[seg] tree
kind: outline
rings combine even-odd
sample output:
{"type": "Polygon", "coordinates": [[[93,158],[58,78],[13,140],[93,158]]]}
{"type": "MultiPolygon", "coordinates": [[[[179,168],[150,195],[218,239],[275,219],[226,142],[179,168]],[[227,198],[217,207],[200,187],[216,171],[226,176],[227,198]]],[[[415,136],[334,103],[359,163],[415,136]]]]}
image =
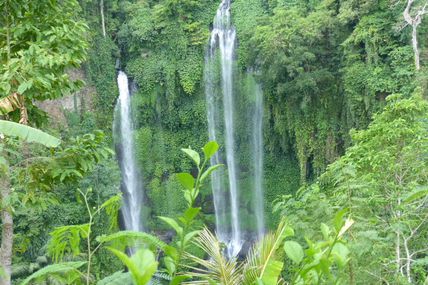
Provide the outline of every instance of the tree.
{"type": "MultiPolygon", "coordinates": [[[[80,82],[72,81],[65,72],[67,68],[78,67],[85,58],[86,42],[84,38],[86,26],[83,22],[78,20],[79,5],[76,0],[56,1],[45,0],[39,1],[22,0],[18,1],[5,0],[0,3],[1,12],[0,17],[0,94],[3,99],[0,104],[2,108],[2,115],[10,116],[16,108],[20,110],[19,121],[26,125],[29,121],[28,110],[34,110],[33,100],[54,99],[79,87],[80,82]]],[[[2,213],[3,233],[1,255],[3,265],[8,277],[1,279],[1,284],[9,284],[13,233],[13,220],[9,209],[4,209],[2,213]]],[[[3,172],[4,178],[2,188],[2,204],[9,200],[10,192],[7,172],[3,172]]],[[[37,131],[30,129],[29,134],[37,131]]],[[[9,129],[2,129],[3,134],[9,129]]],[[[22,130],[21,127],[14,130],[22,130]]]]}
{"type": "MultiPolygon", "coordinates": [[[[63,183],[75,183],[81,179],[87,173],[92,171],[98,163],[110,157],[113,153],[110,149],[106,147],[106,142],[104,134],[99,131],[79,137],[73,138],[62,146],[59,145],[59,140],[39,130],[9,121],[0,121],[0,133],[31,142],[41,143],[48,147],[55,147],[50,153],[49,157],[33,157],[27,159],[23,170],[20,165],[9,165],[15,175],[15,179],[18,185],[15,185],[15,195],[12,195],[11,188],[9,184],[9,174],[6,167],[3,166],[2,181],[4,181],[1,195],[2,203],[2,220],[3,224],[2,233],[1,263],[9,277],[12,258],[13,232],[13,208],[18,207],[27,206],[25,201],[31,200],[31,197],[37,197],[37,200],[41,201],[48,191],[52,190],[54,186],[63,183]],[[25,193],[20,193],[21,188],[25,189],[25,193]],[[20,199],[19,203],[15,202],[20,199]]],[[[2,157],[3,165],[7,165],[6,157],[2,157]]],[[[8,278],[4,280],[0,279],[3,282],[9,282],[8,278]]]]}
{"type": "MultiPolygon", "coordinates": [[[[13,237],[13,224],[12,207],[10,200],[11,193],[7,161],[2,153],[1,159],[1,179],[0,190],[1,206],[0,208],[2,224],[2,237],[0,249],[0,266],[2,266],[5,272],[6,277],[0,277],[0,284],[10,284],[11,269],[12,261],[13,237]]],[[[30,127],[7,121],[0,121],[0,132],[2,135],[18,137],[29,142],[34,142],[39,143],[47,147],[57,147],[61,141],[56,138],[51,136],[39,130],[30,127]]]]}
{"type": "Polygon", "coordinates": [[[86,26],[83,21],[78,20],[79,6],[78,2],[74,0],[58,1],[50,1],[46,0],[38,1],[22,0],[16,1],[6,0],[0,2],[1,15],[0,19],[0,93],[2,98],[12,96],[19,98],[21,103],[21,122],[27,121],[26,110],[34,108],[33,100],[55,99],[66,93],[74,90],[81,85],[81,81],[72,81],[65,71],[69,68],[77,67],[85,60],[87,44],[85,38],[86,26]]]}
{"type": "Polygon", "coordinates": [[[303,227],[310,228],[315,216],[322,220],[331,215],[331,209],[338,207],[347,207],[356,222],[351,234],[350,247],[354,266],[349,268],[350,281],[354,275],[368,284],[379,282],[399,284],[421,284],[426,278],[425,267],[427,254],[426,247],[426,235],[428,231],[427,189],[428,181],[428,154],[427,141],[428,127],[427,123],[428,105],[418,91],[410,98],[405,99],[398,95],[390,95],[387,99],[387,105],[383,112],[376,115],[367,130],[356,131],[352,132],[353,144],[339,160],[329,166],[327,170],[314,185],[299,191],[297,200],[286,197],[284,212],[293,213],[292,218],[303,227]]]}

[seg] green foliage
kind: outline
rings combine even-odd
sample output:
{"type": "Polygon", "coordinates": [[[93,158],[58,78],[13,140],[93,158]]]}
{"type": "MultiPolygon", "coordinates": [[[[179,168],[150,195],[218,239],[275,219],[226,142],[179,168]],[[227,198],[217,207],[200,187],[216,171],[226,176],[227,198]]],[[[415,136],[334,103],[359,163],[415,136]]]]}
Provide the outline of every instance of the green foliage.
{"type": "Polygon", "coordinates": [[[77,67],[82,63],[86,56],[87,43],[84,39],[84,34],[88,27],[77,18],[80,8],[78,2],[73,0],[58,2],[47,1],[22,1],[18,2],[12,1],[3,1],[0,5],[1,10],[5,12],[0,15],[0,56],[1,68],[0,89],[3,97],[16,93],[24,95],[27,106],[33,106],[33,99],[40,100],[59,98],[62,94],[76,90],[83,82],[74,81],[64,72],[69,68],[77,67]]]}
{"type": "MultiPolygon", "coordinates": [[[[348,133],[351,128],[366,128],[374,114],[384,106],[386,97],[397,92],[409,97],[417,85],[412,59],[412,50],[407,39],[396,28],[404,8],[399,5],[391,5],[385,1],[350,1],[336,2],[326,1],[267,1],[268,10],[265,15],[257,8],[253,11],[258,17],[245,17],[248,13],[239,1],[235,2],[239,36],[243,36],[244,45],[249,45],[248,54],[244,54],[248,66],[254,65],[261,71],[260,80],[263,84],[270,118],[272,124],[268,130],[270,138],[270,148],[276,152],[295,153],[298,157],[302,183],[320,175],[329,163],[334,161],[351,142],[348,133]],[[245,34],[252,32],[255,26],[255,32],[248,41],[245,34]]],[[[261,5],[256,3],[250,7],[261,5]]]]}
{"type": "Polygon", "coordinates": [[[135,55],[128,70],[134,76],[146,95],[158,87],[163,85],[169,99],[177,98],[179,88],[187,94],[194,94],[197,86],[202,77],[203,52],[204,44],[209,35],[208,24],[209,19],[206,15],[206,10],[214,7],[210,1],[184,1],[180,2],[164,0],[152,5],[146,2],[140,2],[129,4],[124,8],[128,16],[119,33],[120,37],[120,42],[129,53],[135,55]]]}
{"type": "Polygon", "coordinates": [[[131,277],[129,273],[129,272],[118,271],[111,275],[104,278],[96,283],[98,285],[119,285],[130,284],[132,281],[131,277]]]}
{"type": "Polygon", "coordinates": [[[43,145],[47,147],[58,147],[60,143],[60,140],[40,130],[20,124],[4,120],[0,120],[0,132],[4,135],[19,138],[29,143],[35,142],[43,145]]]}
{"type": "Polygon", "coordinates": [[[39,281],[45,280],[49,278],[53,278],[56,282],[60,282],[64,284],[79,284],[80,278],[81,277],[78,268],[82,267],[86,262],[65,262],[63,263],[59,263],[47,266],[26,278],[21,284],[22,285],[33,284],[32,280],[33,281],[39,281]]]}
{"type": "MultiPolygon", "coordinates": [[[[426,214],[422,206],[426,200],[425,188],[428,183],[426,174],[427,160],[427,131],[426,118],[428,103],[418,93],[407,99],[397,95],[392,95],[387,98],[388,103],[383,112],[376,115],[367,130],[352,132],[354,145],[348,149],[345,155],[329,167],[316,184],[300,190],[296,198],[285,197],[277,207],[282,208],[284,213],[294,213],[290,218],[307,231],[308,237],[318,235],[313,227],[314,219],[308,217],[317,217],[318,222],[332,217],[332,209],[339,207],[347,207],[356,223],[349,241],[352,262],[348,272],[349,280],[364,280],[369,283],[385,280],[402,284],[422,282],[427,277],[420,273],[418,262],[411,262],[409,258],[423,259],[425,255],[423,237],[426,232],[426,214]],[[403,266],[404,270],[398,270],[403,266]]],[[[345,252],[340,248],[336,248],[340,253],[345,252]]],[[[328,232],[324,227],[323,233],[328,232]]]]}
{"type": "MultiPolygon", "coordinates": [[[[105,145],[105,134],[100,131],[96,131],[92,134],[86,134],[80,137],[73,138],[55,151],[51,159],[39,159],[25,169],[21,170],[19,177],[20,183],[25,183],[30,191],[26,194],[32,196],[34,191],[39,189],[48,190],[52,189],[54,184],[66,182],[75,182],[83,178],[84,174],[93,171],[96,165],[102,161],[108,158],[113,154],[112,150],[105,145]]],[[[31,196],[25,199],[31,199],[31,196]]]]}
{"type": "Polygon", "coordinates": [[[128,247],[131,248],[136,247],[142,243],[149,246],[153,246],[163,251],[167,245],[167,244],[161,240],[157,237],[147,233],[142,232],[124,231],[120,231],[109,235],[102,235],[97,237],[96,239],[100,244],[104,244],[108,245],[117,249],[124,250],[128,247]]]}
{"type": "Polygon", "coordinates": [[[199,266],[192,266],[193,271],[186,274],[202,280],[195,281],[191,284],[229,284],[252,285],[256,284],[275,285],[287,281],[291,284],[328,284],[342,284],[340,277],[334,273],[335,268],[343,269],[349,260],[348,255],[349,251],[343,237],[353,223],[352,219],[343,220],[343,212],[339,212],[335,219],[336,225],[331,234],[329,227],[322,223],[325,240],[314,242],[307,240],[308,247],[305,251],[298,242],[286,239],[294,235],[294,230],[283,220],[274,233],[269,233],[253,246],[245,260],[240,262],[233,258],[228,261],[224,255],[223,246],[207,228],[200,232],[194,244],[201,249],[208,255],[208,259],[202,259],[190,254],[186,255],[199,266]],[[294,273],[283,278],[281,273],[284,268],[284,250],[287,257],[292,261],[287,270],[294,273]]]}
{"type": "Polygon", "coordinates": [[[146,249],[141,249],[139,250],[129,258],[127,255],[120,251],[111,248],[108,249],[113,252],[128,268],[134,281],[134,284],[139,285],[144,285],[149,283],[154,273],[156,272],[158,263],[155,260],[155,256],[150,250],[146,249]]]}
{"type": "Polygon", "coordinates": [[[88,57],[88,61],[85,65],[85,69],[91,84],[96,88],[96,94],[92,96],[93,100],[91,103],[95,110],[95,118],[98,128],[101,128],[107,131],[111,131],[115,101],[118,93],[116,81],[116,77],[115,60],[118,56],[118,51],[115,43],[108,37],[103,37],[100,34],[92,39],[88,57]]]}
{"type": "Polygon", "coordinates": [[[65,254],[69,253],[75,256],[80,255],[80,248],[81,238],[85,239],[88,237],[89,229],[90,224],[84,224],[82,225],[75,225],[58,227],[52,232],[50,234],[52,238],[51,239],[48,246],[48,252],[53,259],[53,260],[57,262],[62,260],[65,254]]]}
{"type": "Polygon", "coordinates": [[[193,206],[200,193],[200,190],[206,177],[207,177],[221,165],[214,165],[210,167],[206,167],[209,162],[211,157],[217,152],[219,147],[217,143],[213,141],[206,143],[202,149],[204,156],[202,161],[200,154],[191,148],[181,149],[193,162],[197,168],[197,175],[196,179],[189,173],[180,173],[178,176],[183,188],[183,193],[184,197],[187,202],[187,209],[176,219],[168,217],[158,217],[176,232],[176,242],[163,249],[166,255],[164,261],[166,272],[173,278],[179,278],[177,275],[185,264],[182,264],[185,251],[187,250],[195,236],[199,234],[199,230],[194,229],[201,208],[193,206]]]}

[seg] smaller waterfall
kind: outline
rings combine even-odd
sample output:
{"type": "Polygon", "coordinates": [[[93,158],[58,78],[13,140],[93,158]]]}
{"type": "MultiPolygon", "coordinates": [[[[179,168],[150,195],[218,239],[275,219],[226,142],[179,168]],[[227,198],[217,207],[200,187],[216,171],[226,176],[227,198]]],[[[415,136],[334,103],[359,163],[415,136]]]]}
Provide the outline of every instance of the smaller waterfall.
{"type": "Polygon", "coordinates": [[[256,223],[257,233],[258,239],[262,238],[264,234],[265,229],[264,218],[264,207],[263,174],[263,152],[264,154],[263,145],[263,113],[264,108],[263,99],[263,93],[260,85],[256,83],[255,90],[255,100],[253,118],[253,144],[254,166],[254,206],[256,217],[256,223]]]}
{"type": "MultiPolygon", "coordinates": [[[[211,174],[211,185],[213,194],[213,198],[215,210],[216,226],[216,236],[223,242],[227,242],[229,238],[227,227],[227,213],[230,205],[226,199],[225,192],[223,188],[224,182],[223,178],[224,174],[223,169],[218,169],[211,174]]],[[[210,141],[218,141],[217,131],[220,127],[218,125],[219,119],[219,107],[215,97],[213,80],[214,76],[213,64],[210,64],[210,58],[208,55],[206,59],[204,76],[205,82],[205,88],[207,107],[208,128],[210,141]]],[[[211,159],[211,165],[216,165],[221,163],[218,151],[211,159]]]]}
{"type": "MultiPolygon", "coordinates": [[[[231,224],[231,233],[224,233],[222,228],[218,234],[219,238],[228,244],[227,251],[229,257],[235,256],[240,252],[242,245],[242,240],[239,219],[239,191],[237,177],[237,170],[235,154],[234,121],[233,74],[234,56],[236,36],[235,28],[231,25],[230,8],[231,0],[223,0],[218,9],[213,24],[213,29],[211,33],[207,63],[208,69],[215,57],[215,53],[217,49],[220,51],[221,75],[221,79],[223,98],[224,127],[225,139],[227,169],[229,181],[230,204],[231,224]]],[[[210,139],[216,139],[216,129],[217,124],[215,116],[216,109],[213,105],[214,95],[208,87],[207,90],[208,115],[210,139]]],[[[225,206],[218,206],[224,198],[220,198],[218,193],[221,186],[221,181],[218,174],[213,174],[212,178],[212,182],[216,207],[216,213],[225,206]]],[[[207,84],[212,84],[212,78],[207,78],[207,84]]],[[[218,220],[223,213],[217,213],[216,217],[218,220]]],[[[218,162],[217,155],[212,162],[218,162]]],[[[219,224],[217,228],[219,231],[219,224]]]]}
{"type": "Polygon", "coordinates": [[[122,174],[122,182],[123,200],[122,213],[124,220],[124,225],[127,230],[139,231],[143,231],[143,225],[141,219],[141,211],[143,200],[143,195],[135,159],[135,153],[133,135],[133,128],[131,112],[131,95],[129,89],[127,76],[124,72],[120,71],[118,75],[117,80],[119,91],[119,96],[115,114],[120,116],[118,123],[115,116],[115,123],[120,140],[119,161],[122,174]]]}

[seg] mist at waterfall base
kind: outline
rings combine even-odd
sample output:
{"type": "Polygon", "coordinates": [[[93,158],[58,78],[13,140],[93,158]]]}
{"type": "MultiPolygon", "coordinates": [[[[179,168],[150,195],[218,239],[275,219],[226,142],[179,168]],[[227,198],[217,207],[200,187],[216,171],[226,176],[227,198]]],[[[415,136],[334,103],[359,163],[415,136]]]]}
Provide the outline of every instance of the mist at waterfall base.
{"type": "Polygon", "coordinates": [[[214,21],[205,62],[205,86],[209,139],[217,141],[224,146],[211,160],[212,164],[224,163],[226,168],[212,174],[211,184],[213,193],[216,219],[216,232],[219,239],[227,245],[227,254],[230,258],[238,255],[246,241],[259,239],[264,233],[263,165],[263,96],[260,86],[256,84],[250,73],[241,78],[236,69],[235,51],[236,47],[236,31],[231,22],[230,0],[223,0],[218,9],[214,21]],[[242,215],[242,207],[253,213],[255,224],[255,233],[244,235],[242,222],[251,217],[242,215]],[[244,165],[246,169],[246,177],[253,177],[249,185],[241,185],[244,165]],[[238,86],[247,86],[247,92],[237,92],[238,86]],[[244,193],[250,192],[250,202],[244,199],[244,193]]]}
{"type": "Polygon", "coordinates": [[[144,231],[144,226],[142,218],[143,192],[143,186],[137,165],[135,159],[135,145],[133,135],[132,110],[131,105],[131,95],[129,87],[127,74],[119,70],[117,80],[119,91],[119,96],[116,107],[114,121],[114,131],[118,158],[122,176],[122,182],[121,189],[123,193],[123,205],[121,211],[125,230],[140,231],[144,231]]]}

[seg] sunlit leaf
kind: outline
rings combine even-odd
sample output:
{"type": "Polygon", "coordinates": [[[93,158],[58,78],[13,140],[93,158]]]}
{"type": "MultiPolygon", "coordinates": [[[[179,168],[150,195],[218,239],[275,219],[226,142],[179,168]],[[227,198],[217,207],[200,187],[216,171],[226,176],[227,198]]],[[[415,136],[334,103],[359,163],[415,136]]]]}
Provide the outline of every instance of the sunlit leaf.
{"type": "Polygon", "coordinates": [[[303,249],[301,245],[294,241],[285,241],[284,245],[284,249],[286,254],[292,261],[296,263],[300,263],[303,259],[304,255],[303,249]]]}

